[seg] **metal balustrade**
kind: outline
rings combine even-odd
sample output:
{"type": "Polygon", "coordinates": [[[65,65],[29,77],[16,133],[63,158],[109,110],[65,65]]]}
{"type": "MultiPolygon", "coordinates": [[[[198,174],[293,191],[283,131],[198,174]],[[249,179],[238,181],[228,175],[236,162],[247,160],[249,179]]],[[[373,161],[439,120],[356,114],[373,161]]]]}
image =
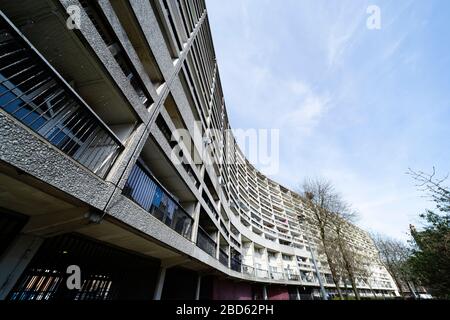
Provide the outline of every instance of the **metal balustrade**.
{"type": "Polygon", "coordinates": [[[300,275],[298,274],[294,274],[290,273],[286,275],[288,280],[295,281],[300,281],[300,275]]]}
{"type": "Polygon", "coordinates": [[[123,147],[122,143],[115,135],[89,107],[40,55],[30,45],[7,20],[4,16],[0,14],[0,109],[12,116],[42,137],[63,152],[102,178],[106,176],[123,147]]]}
{"type": "Polygon", "coordinates": [[[296,281],[301,282],[300,275],[296,273],[294,272],[296,271],[288,272],[278,272],[261,269],[257,268],[247,265],[243,264],[242,267],[242,273],[253,276],[259,278],[271,279],[276,280],[283,280],[296,281]]]}
{"type": "Polygon", "coordinates": [[[260,269],[255,269],[255,276],[259,278],[269,278],[269,274],[268,270],[260,269]]]}
{"type": "Polygon", "coordinates": [[[224,265],[228,267],[228,254],[222,249],[220,249],[219,252],[219,261],[224,265]]]}
{"type": "Polygon", "coordinates": [[[242,272],[245,274],[247,274],[255,276],[255,268],[247,265],[242,265],[242,272]]]}
{"type": "Polygon", "coordinates": [[[242,272],[242,262],[238,259],[234,258],[231,258],[230,262],[230,266],[232,270],[239,272],[242,272]]]}
{"type": "Polygon", "coordinates": [[[274,280],[284,280],[285,278],[285,277],[284,273],[280,272],[272,271],[268,272],[270,273],[270,278],[274,280]]]}
{"type": "Polygon", "coordinates": [[[186,238],[190,240],[193,222],[193,218],[157,183],[156,183],[151,175],[139,160],[138,163],[134,166],[130,175],[124,187],[123,194],[131,199],[159,220],[186,238]]]}

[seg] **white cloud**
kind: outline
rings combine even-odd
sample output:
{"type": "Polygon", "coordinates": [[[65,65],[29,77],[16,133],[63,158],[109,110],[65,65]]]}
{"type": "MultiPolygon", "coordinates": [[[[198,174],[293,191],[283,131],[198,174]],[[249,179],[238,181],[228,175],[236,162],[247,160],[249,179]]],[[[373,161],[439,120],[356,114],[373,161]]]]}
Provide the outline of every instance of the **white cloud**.
{"type": "MultiPolygon", "coordinates": [[[[313,91],[309,85],[300,81],[296,80],[287,83],[285,86],[285,92],[292,104],[284,114],[282,114],[278,121],[280,128],[286,128],[287,127],[294,131],[309,134],[311,134],[312,130],[318,125],[322,116],[327,110],[330,100],[327,95],[321,95],[313,91]]],[[[295,137],[298,139],[301,137],[297,136],[295,137]]]]}
{"type": "MultiPolygon", "coordinates": [[[[433,149],[425,141],[433,138],[438,141],[449,134],[444,111],[440,111],[444,116],[431,116],[443,102],[448,103],[448,96],[437,92],[444,91],[445,83],[440,82],[440,87],[434,87],[430,69],[424,78],[420,77],[427,51],[419,43],[417,22],[428,20],[430,29],[434,23],[429,12],[424,12],[425,5],[411,1],[402,3],[380,0],[383,28],[378,32],[369,32],[366,27],[366,7],[371,1],[285,0],[282,5],[271,1],[249,0],[232,0],[228,1],[212,1],[208,4],[216,8],[216,17],[210,17],[227,106],[233,128],[280,128],[280,172],[272,177],[281,183],[294,188],[307,176],[321,175],[332,180],[343,194],[361,213],[360,226],[404,239],[409,223],[416,222],[417,216],[429,204],[420,197],[404,174],[407,167],[424,168],[434,165],[440,158],[440,167],[448,171],[448,149],[435,147],[434,155],[427,153],[433,149]],[[416,79],[402,73],[407,68],[418,70],[416,79]]],[[[441,52],[437,61],[426,61],[438,65],[445,65],[446,52],[441,52]]],[[[431,33],[427,33],[429,42],[435,44],[431,33]]]]}
{"type": "Polygon", "coordinates": [[[342,66],[345,55],[350,48],[356,41],[358,32],[362,32],[365,28],[365,24],[364,22],[366,18],[365,12],[366,6],[361,2],[352,2],[347,5],[340,5],[338,8],[333,8],[327,12],[332,23],[330,23],[326,31],[328,35],[327,48],[328,66],[332,69],[337,66],[342,66]]]}

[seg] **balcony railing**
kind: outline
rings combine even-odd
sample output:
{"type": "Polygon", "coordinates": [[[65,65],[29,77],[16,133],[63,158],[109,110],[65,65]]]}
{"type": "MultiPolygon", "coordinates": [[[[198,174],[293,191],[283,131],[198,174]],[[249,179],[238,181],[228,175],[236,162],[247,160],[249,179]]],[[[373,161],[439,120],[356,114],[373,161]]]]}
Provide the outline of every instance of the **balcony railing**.
{"type": "Polygon", "coordinates": [[[0,109],[6,112],[35,132],[63,152],[99,176],[104,178],[123,148],[122,143],[91,109],[18,32],[0,12],[0,109]]]}
{"type": "Polygon", "coordinates": [[[290,274],[286,274],[287,279],[293,281],[300,281],[300,275],[298,274],[288,273],[290,274]]]}
{"type": "Polygon", "coordinates": [[[155,182],[151,175],[139,161],[133,168],[122,193],[141,206],[144,209],[149,212],[155,217],[186,238],[190,239],[193,223],[193,219],[159,184],[155,182]]]}
{"type": "Polygon", "coordinates": [[[239,272],[242,272],[242,264],[241,260],[235,258],[231,258],[230,265],[232,270],[239,272]]]}
{"type": "Polygon", "coordinates": [[[210,237],[206,231],[204,231],[199,225],[198,229],[197,240],[197,246],[207,253],[213,257],[216,257],[216,242],[210,237]]]}
{"type": "Polygon", "coordinates": [[[276,280],[284,280],[285,278],[285,277],[284,273],[280,272],[273,271],[269,271],[270,275],[270,278],[276,280]]]}
{"type": "Polygon", "coordinates": [[[217,219],[218,217],[217,211],[214,205],[211,201],[208,196],[205,192],[203,192],[202,197],[206,204],[210,210],[215,216],[217,219]]]}
{"type": "Polygon", "coordinates": [[[228,237],[229,237],[229,233],[226,226],[223,222],[224,221],[220,221],[220,226],[222,230],[227,236],[228,237]]]}
{"type": "Polygon", "coordinates": [[[247,265],[245,265],[243,263],[242,268],[242,272],[245,274],[251,275],[255,276],[255,268],[247,265]]]}
{"type": "Polygon", "coordinates": [[[222,249],[220,249],[219,252],[219,261],[224,265],[228,267],[228,254],[222,249]]]}
{"type": "Polygon", "coordinates": [[[269,278],[269,272],[267,270],[261,269],[257,268],[259,269],[255,269],[255,276],[259,278],[269,278]]]}

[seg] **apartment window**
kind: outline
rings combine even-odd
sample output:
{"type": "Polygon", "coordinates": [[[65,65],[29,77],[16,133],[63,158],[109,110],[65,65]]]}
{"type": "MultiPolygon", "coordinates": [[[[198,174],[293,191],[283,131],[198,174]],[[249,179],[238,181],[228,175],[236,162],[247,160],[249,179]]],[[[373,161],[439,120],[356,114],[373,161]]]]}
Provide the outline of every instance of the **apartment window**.
{"type": "Polygon", "coordinates": [[[292,256],[287,255],[283,254],[282,256],[283,260],[287,261],[291,261],[292,260],[292,256]]]}
{"type": "Polygon", "coordinates": [[[260,254],[258,255],[262,255],[264,251],[264,249],[262,248],[255,248],[255,253],[260,254]]]}

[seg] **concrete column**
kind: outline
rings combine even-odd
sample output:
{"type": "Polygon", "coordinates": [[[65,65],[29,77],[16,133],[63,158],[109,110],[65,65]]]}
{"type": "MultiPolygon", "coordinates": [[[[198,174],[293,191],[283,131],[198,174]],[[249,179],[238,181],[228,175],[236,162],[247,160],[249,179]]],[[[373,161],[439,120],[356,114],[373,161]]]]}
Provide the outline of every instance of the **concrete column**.
{"type": "Polygon", "coordinates": [[[298,287],[296,287],[296,290],[297,300],[301,300],[301,298],[300,293],[298,287]]]}
{"type": "Polygon", "coordinates": [[[228,268],[231,268],[231,247],[232,246],[228,245],[228,253],[227,251],[228,257],[228,268]]]}
{"type": "MultiPolygon", "coordinates": [[[[250,242],[249,251],[247,254],[247,255],[250,254],[251,258],[251,266],[254,267],[255,265],[255,249],[254,242],[250,242]]],[[[254,270],[255,272],[255,269],[254,270]]]]}
{"type": "Polygon", "coordinates": [[[164,285],[165,278],[167,267],[161,267],[159,273],[156,284],[153,300],[161,300],[162,293],[164,285]]]}
{"type": "MultiPolygon", "coordinates": [[[[216,238],[216,259],[219,260],[220,243],[220,231],[218,228],[216,238]]],[[[220,224],[220,219],[219,222],[220,224]]]]}
{"type": "Polygon", "coordinates": [[[12,289],[27,266],[36,253],[43,241],[43,239],[35,236],[22,234],[17,236],[13,243],[2,256],[0,260],[0,300],[4,300],[12,289]]]}
{"type": "Polygon", "coordinates": [[[201,206],[199,202],[197,202],[197,203],[194,210],[193,216],[194,222],[192,227],[191,242],[192,240],[195,244],[197,240],[198,229],[200,216],[200,210],[201,206]]]}
{"type": "Polygon", "coordinates": [[[264,284],[263,289],[263,298],[264,300],[268,300],[267,288],[264,284]]]}
{"type": "Polygon", "coordinates": [[[195,296],[195,300],[200,300],[200,296],[201,282],[201,277],[203,277],[199,274],[197,279],[196,292],[195,296]]]}

